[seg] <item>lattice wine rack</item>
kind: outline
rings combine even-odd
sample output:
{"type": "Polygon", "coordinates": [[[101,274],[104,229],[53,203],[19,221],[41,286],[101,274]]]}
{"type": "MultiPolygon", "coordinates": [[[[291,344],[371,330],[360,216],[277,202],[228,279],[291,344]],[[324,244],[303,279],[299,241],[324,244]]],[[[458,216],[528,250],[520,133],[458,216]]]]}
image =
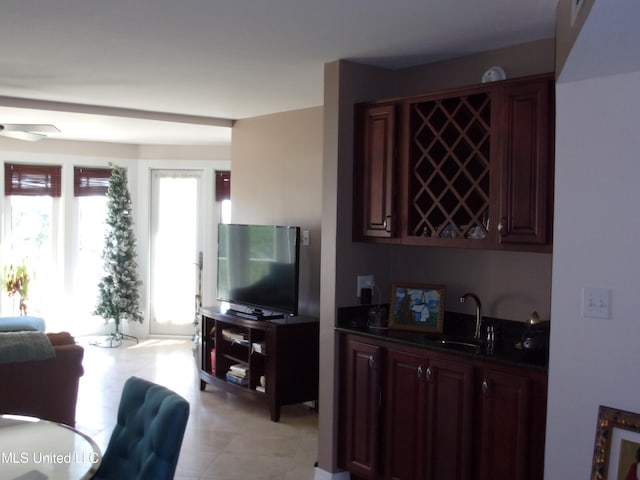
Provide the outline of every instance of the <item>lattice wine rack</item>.
{"type": "Polygon", "coordinates": [[[490,166],[490,128],[491,106],[489,93],[483,92],[460,97],[429,100],[410,104],[410,130],[412,134],[409,155],[409,170],[411,174],[409,182],[409,196],[408,235],[449,239],[455,238],[482,239],[487,235],[489,214],[490,166]]]}

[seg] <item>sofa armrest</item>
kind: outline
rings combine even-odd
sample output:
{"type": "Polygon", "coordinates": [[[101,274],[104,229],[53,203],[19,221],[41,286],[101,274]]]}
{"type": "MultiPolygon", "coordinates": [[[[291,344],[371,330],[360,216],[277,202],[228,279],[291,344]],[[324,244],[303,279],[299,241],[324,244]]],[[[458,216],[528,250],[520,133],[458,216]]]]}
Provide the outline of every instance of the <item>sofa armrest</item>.
{"type": "Polygon", "coordinates": [[[66,332],[48,333],[46,334],[49,339],[51,343],[54,347],[58,345],[71,345],[75,344],[75,339],[70,333],[65,331],[66,332]]]}
{"type": "Polygon", "coordinates": [[[0,413],[11,413],[33,416],[74,426],[79,382],[80,377],[84,372],[82,364],[84,350],[81,345],[73,344],[54,345],[55,357],[51,359],[4,364],[0,365],[0,399],[0,413]]]}

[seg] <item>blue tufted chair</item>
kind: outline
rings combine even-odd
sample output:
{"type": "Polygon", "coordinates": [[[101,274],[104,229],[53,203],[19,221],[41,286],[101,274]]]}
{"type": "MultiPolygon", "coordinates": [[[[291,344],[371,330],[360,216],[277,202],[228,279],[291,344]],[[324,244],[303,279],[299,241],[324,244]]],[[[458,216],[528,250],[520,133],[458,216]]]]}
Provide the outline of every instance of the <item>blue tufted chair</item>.
{"type": "Polygon", "coordinates": [[[143,379],[131,376],[124,385],[118,411],[117,422],[98,470],[93,478],[98,479],[129,480],[154,480],[173,479],[189,414],[190,406],[186,400],[171,390],[143,379]]]}

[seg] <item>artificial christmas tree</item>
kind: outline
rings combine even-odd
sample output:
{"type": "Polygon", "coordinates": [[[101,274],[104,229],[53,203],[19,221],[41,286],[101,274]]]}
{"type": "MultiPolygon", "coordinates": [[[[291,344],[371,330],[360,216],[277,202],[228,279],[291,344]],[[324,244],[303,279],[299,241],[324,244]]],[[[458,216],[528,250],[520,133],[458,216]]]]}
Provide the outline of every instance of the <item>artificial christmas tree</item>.
{"type": "Polygon", "coordinates": [[[133,227],[133,221],[130,194],[127,187],[127,177],[125,168],[113,165],[107,193],[107,210],[105,242],[103,251],[104,273],[99,283],[98,301],[94,314],[100,315],[107,322],[111,320],[115,321],[115,332],[111,335],[110,346],[119,345],[123,337],[131,337],[120,332],[120,324],[122,320],[143,322],[143,316],[139,306],[139,287],[141,283],[138,276],[136,258],[136,243],[133,227]]]}

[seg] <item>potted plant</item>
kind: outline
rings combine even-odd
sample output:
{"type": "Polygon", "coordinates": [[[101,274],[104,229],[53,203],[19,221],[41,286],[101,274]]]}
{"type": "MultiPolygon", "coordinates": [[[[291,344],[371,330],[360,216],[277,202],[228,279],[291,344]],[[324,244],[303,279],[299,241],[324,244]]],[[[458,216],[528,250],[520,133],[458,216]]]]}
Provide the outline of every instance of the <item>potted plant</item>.
{"type": "Polygon", "coordinates": [[[26,301],[28,298],[28,290],[30,279],[29,271],[24,260],[22,263],[16,266],[10,263],[9,267],[5,266],[3,274],[3,288],[11,298],[18,294],[19,296],[19,310],[21,316],[27,316],[27,308],[26,301]]]}

